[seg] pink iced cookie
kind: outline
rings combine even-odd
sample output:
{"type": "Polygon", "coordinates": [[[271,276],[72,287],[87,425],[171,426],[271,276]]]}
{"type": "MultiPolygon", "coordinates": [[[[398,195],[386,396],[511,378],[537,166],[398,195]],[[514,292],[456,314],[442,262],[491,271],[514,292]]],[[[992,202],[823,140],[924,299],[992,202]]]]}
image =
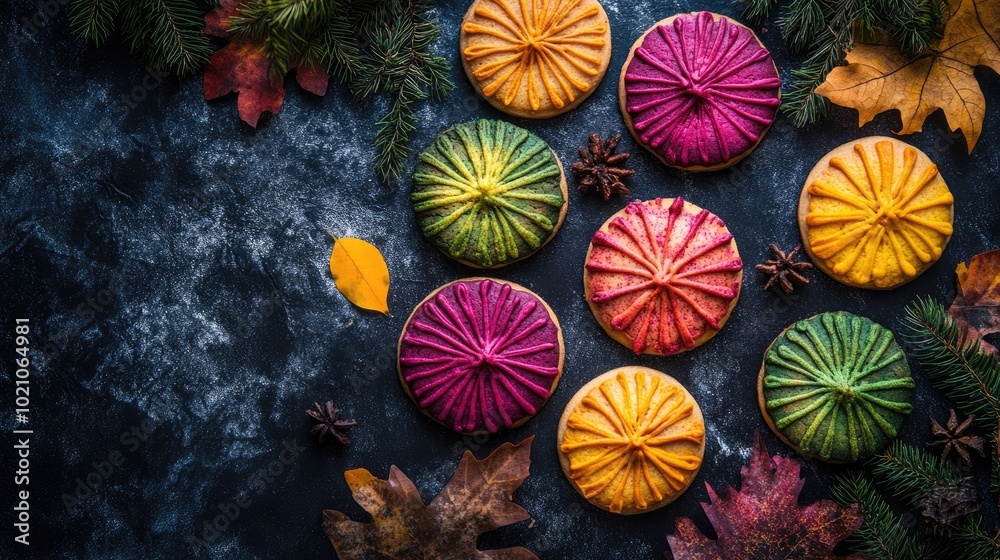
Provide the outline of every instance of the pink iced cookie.
{"type": "Polygon", "coordinates": [[[593,237],[587,254],[584,275],[585,295],[592,311],[608,335],[639,354],[669,355],[692,349],[708,340],[724,325],[739,296],[742,276],[742,262],[732,235],[719,217],[679,198],[630,203],[606,221],[593,237]]]}
{"type": "Polygon", "coordinates": [[[750,29],[726,17],[708,11],[672,16],[656,24],[635,42],[622,70],[619,88],[620,107],[625,121],[636,140],[669,166],[695,171],[715,170],[734,164],[752,151],[773,122],[780,99],[780,79],[769,52],[750,29]]]}
{"type": "Polygon", "coordinates": [[[407,321],[399,341],[398,354],[399,376],[407,393],[425,413],[447,427],[462,433],[493,433],[520,425],[537,413],[555,389],[561,375],[564,359],[563,337],[555,314],[536,294],[515,283],[485,278],[470,278],[449,283],[435,290],[416,307],[407,321]]]}

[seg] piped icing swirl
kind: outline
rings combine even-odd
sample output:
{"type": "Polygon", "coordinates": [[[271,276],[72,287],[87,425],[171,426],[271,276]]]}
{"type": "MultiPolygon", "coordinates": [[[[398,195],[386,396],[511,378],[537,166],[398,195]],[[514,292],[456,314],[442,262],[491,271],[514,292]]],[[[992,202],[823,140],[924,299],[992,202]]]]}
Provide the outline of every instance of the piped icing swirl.
{"type": "Polygon", "coordinates": [[[687,487],[701,465],[704,441],[704,425],[697,404],[687,391],[669,376],[646,368],[631,368],[602,377],[598,385],[582,389],[586,394],[576,407],[568,410],[559,449],[569,462],[568,474],[584,497],[601,507],[615,513],[653,509],[671,501],[687,487]]]}
{"type": "Polygon", "coordinates": [[[585,267],[584,281],[592,311],[601,323],[621,335],[634,352],[668,355],[693,348],[720,328],[740,290],[742,273],[742,264],[733,237],[719,217],[679,198],[632,202],[605,223],[593,237],[585,267]]]}
{"type": "Polygon", "coordinates": [[[859,287],[890,288],[905,283],[925,270],[939,258],[953,230],[952,217],[953,197],[934,164],[922,152],[897,140],[887,138],[874,142],[874,152],[855,142],[849,151],[843,145],[805,188],[811,198],[806,216],[804,236],[808,240],[807,249],[838,280],[859,287]]]}
{"type": "Polygon", "coordinates": [[[561,167],[549,146],[536,135],[506,122],[483,119],[458,125],[444,132],[420,155],[413,174],[412,204],[424,235],[450,256],[484,268],[502,265],[526,256],[536,250],[552,236],[559,224],[567,201],[561,167]]]}
{"type": "Polygon", "coordinates": [[[669,165],[682,168],[718,166],[748,152],[756,145],[773,121],[780,101],[780,80],[768,50],[761,45],[752,31],[724,17],[704,12],[677,15],[669,23],[657,25],[642,38],[624,72],[624,107],[640,142],[659,156],[669,165]]]}
{"type": "Polygon", "coordinates": [[[561,372],[563,349],[560,327],[546,305],[533,293],[515,284],[488,279],[458,280],[444,286],[415,309],[400,338],[399,357],[400,376],[409,393],[421,409],[446,426],[460,433],[491,432],[513,427],[533,416],[548,399],[561,372]]]}
{"type": "Polygon", "coordinates": [[[572,104],[590,92],[605,72],[610,44],[608,18],[596,0],[477,0],[461,29],[466,45],[462,53],[471,70],[472,77],[479,82],[483,95],[498,102],[500,108],[523,103],[533,111],[554,111],[572,104]]]}
{"type": "Polygon", "coordinates": [[[890,331],[867,319],[844,312],[822,314],[797,322],[775,340],[765,358],[761,384],[761,395],[766,412],[778,433],[805,453],[827,460],[851,462],[872,456],[897,437],[898,429],[911,409],[910,398],[915,385],[904,355],[890,331]]]}

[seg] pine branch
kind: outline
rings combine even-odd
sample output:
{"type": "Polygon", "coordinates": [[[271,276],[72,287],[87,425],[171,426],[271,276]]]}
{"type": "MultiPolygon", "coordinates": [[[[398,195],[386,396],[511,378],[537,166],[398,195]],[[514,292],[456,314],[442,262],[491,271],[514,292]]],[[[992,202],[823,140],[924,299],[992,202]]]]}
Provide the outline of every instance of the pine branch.
{"type": "Polygon", "coordinates": [[[146,58],[151,68],[158,71],[170,72],[180,77],[190,75],[204,67],[212,53],[211,45],[203,32],[204,22],[203,2],[196,0],[72,0],[69,9],[70,26],[71,34],[98,46],[106,41],[112,33],[117,22],[131,51],[146,58]]]}
{"type": "Polygon", "coordinates": [[[148,27],[132,34],[133,45],[140,41],[153,69],[162,71],[171,70],[181,77],[193,74],[202,68],[208,61],[213,51],[203,31],[204,25],[204,15],[194,2],[187,0],[147,0],[142,3],[148,10],[148,27]]]}
{"type": "Polygon", "coordinates": [[[963,477],[952,465],[943,462],[923,449],[907,445],[897,440],[872,460],[872,475],[876,482],[887,490],[889,494],[902,501],[912,508],[919,508],[923,506],[932,493],[943,488],[959,489],[963,482],[963,477]]]}
{"type": "MultiPolygon", "coordinates": [[[[872,36],[881,29],[886,30],[897,40],[905,54],[914,56],[928,48],[932,41],[940,35],[944,0],[785,0],[783,13],[777,20],[786,44],[792,53],[803,53],[805,57],[800,66],[792,72],[792,80],[785,86],[782,98],[782,110],[798,128],[813,123],[825,116],[829,105],[826,99],[814,93],[815,89],[824,82],[830,71],[844,62],[846,52],[853,48],[856,38],[872,36]]],[[[735,0],[746,17],[760,24],[769,16],[773,7],[779,4],[778,0],[735,0]]]]}
{"type": "Polygon", "coordinates": [[[114,28],[114,20],[119,14],[121,7],[120,0],[98,0],[82,1],[78,0],[69,5],[69,21],[71,34],[75,37],[86,41],[98,47],[108,39],[114,28]]]}
{"type": "Polygon", "coordinates": [[[968,518],[955,529],[950,540],[947,555],[943,554],[939,557],[943,560],[997,560],[1000,556],[1000,542],[996,536],[992,537],[983,531],[979,516],[973,515],[968,518]]]}
{"type": "Polygon", "coordinates": [[[899,516],[894,513],[888,504],[861,471],[853,470],[833,476],[830,488],[835,500],[845,507],[856,503],[861,510],[864,521],[860,528],[847,539],[854,551],[862,552],[877,560],[921,560],[928,557],[929,551],[926,543],[920,541],[909,532],[899,516]]]}
{"type": "Polygon", "coordinates": [[[772,7],[777,4],[777,0],[737,0],[737,3],[743,6],[741,13],[743,17],[755,23],[759,23],[768,18],[772,7]]]}
{"type": "Polygon", "coordinates": [[[918,300],[906,308],[904,324],[911,332],[906,338],[915,356],[934,387],[943,393],[965,415],[974,415],[977,426],[988,433],[993,434],[991,439],[996,443],[996,433],[1000,411],[1000,361],[995,356],[983,351],[978,340],[967,337],[956,321],[943,306],[927,298],[918,300]]]}
{"type": "Polygon", "coordinates": [[[435,4],[427,0],[245,0],[236,16],[229,21],[235,37],[245,37],[264,42],[272,70],[282,76],[291,68],[304,64],[319,66],[346,85],[357,99],[365,101],[384,95],[390,99],[388,110],[377,122],[375,146],[379,149],[374,168],[381,179],[393,179],[400,175],[410,151],[409,138],[416,125],[414,105],[427,98],[442,99],[453,86],[449,78],[450,69],[447,59],[430,54],[430,47],[440,34],[429,14],[435,4]]]}

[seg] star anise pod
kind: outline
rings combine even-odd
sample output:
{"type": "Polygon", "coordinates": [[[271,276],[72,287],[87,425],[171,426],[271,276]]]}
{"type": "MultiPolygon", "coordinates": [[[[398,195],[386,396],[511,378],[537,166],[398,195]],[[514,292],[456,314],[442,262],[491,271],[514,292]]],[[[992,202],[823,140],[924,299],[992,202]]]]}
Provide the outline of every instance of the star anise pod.
{"type": "Polygon", "coordinates": [[[609,200],[611,194],[629,194],[629,189],[622,183],[622,179],[634,174],[634,170],[623,167],[631,155],[626,152],[615,154],[616,147],[621,138],[620,134],[614,134],[602,142],[601,137],[595,133],[591,133],[588,138],[588,148],[579,147],[580,161],[572,163],[571,169],[578,183],[578,189],[582,192],[597,191],[605,200],[609,200]]]}
{"type": "Polygon", "coordinates": [[[324,443],[329,436],[343,445],[350,445],[351,441],[348,431],[358,423],[354,420],[338,419],[340,409],[335,406],[331,400],[321,405],[315,402],[313,408],[306,410],[307,414],[318,422],[311,430],[311,434],[317,436],[320,444],[324,443]]]}
{"type": "Polygon", "coordinates": [[[805,261],[794,261],[795,256],[801,248],[801,244],[787,253],[783,252],[774,243],[769,246],[773,258],[766,261],[762,264],[756,265],[756,269],[769,276],[763,289],[768,290],[779,288],[787,294],[792,294],[797,286],[809,284],[809,279],[804,276],[805,272],[814,268],[813,264],[805,261]]]}
{"type": "Polygon", "coordinates": [[[955,456],[961,459],[963,464],[967,466],[971,464],[970,451],[976,451],[981,457],[985,457],[984,450],[984,438],[967,432],[974,420],[974,416],[970,415],[960,424],[957,420],[956,410],[951,409],[948,420],[944,427],[934,419],[930,418],[932,439],[927,445],[928,448],[939,448],[942,460],[949,461],[955,456]]]}

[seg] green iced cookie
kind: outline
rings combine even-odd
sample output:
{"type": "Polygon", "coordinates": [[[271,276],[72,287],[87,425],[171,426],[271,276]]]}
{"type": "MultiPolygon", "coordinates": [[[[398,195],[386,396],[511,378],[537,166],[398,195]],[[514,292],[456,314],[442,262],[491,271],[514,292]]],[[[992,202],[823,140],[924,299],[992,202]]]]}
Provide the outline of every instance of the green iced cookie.
{"type": "Polygon", "coordinates": [[[411,199],[423,234],[448,255],[467,264],[483,268],[499,267],[530,255],[552,238],[562,223],[567,207],[566,183],[559,160],[544,141],[526,130],[505,122],[485,119],[458,125],[442,133],[420,156],[414,171],[411,199]]]}
{"type": "Polygon", "coordinates": [[[759,405],[769,425],[785,442],[806,454],[834,462],[852,462],[872,456],[897,437],[898,429],[911,409],[911,399],[914,382],[904,355],[890,331],[868,319],[844,312],[822,313],[798,322],[787,329],[773,342],[765,357],[758,381],[759,405]]]}

